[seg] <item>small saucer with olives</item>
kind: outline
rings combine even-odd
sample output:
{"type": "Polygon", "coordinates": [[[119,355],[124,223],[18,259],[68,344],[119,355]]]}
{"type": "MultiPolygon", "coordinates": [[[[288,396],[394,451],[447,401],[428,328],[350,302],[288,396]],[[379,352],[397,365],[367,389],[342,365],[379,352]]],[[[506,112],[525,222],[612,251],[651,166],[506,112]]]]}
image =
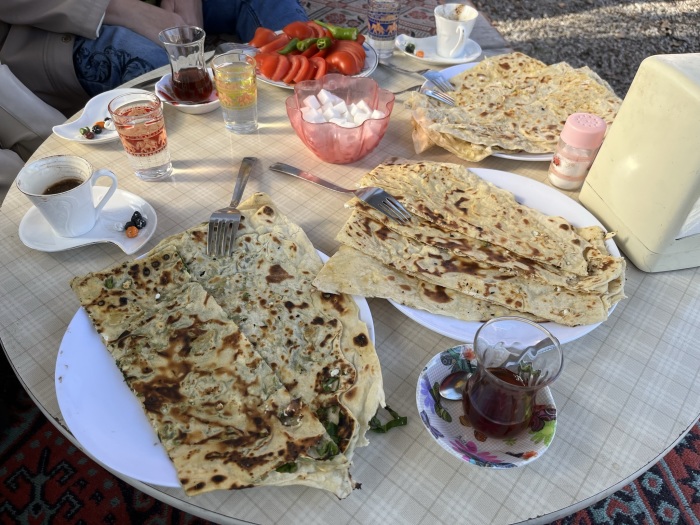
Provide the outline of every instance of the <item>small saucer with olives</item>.
{"type": "Polygon", "coordinates": [[[54,133],[64,139],[87,144],[99,144],[118,140],[118,134],[110,122],[107,106],[110,101],[118,95],[135,92],[148,92],[140,89],[130,88],[118,88],[100,94],[89,100],[79,117],[72,121],[52,128],[54,133]]]}

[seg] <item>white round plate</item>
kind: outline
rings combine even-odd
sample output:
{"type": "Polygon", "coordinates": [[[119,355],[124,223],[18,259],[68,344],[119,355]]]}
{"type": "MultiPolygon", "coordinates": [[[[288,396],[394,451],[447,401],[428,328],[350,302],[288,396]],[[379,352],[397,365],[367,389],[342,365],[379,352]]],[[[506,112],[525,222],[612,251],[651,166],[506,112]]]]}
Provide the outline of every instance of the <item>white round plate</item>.
{"type": "Polygon", "coordinates": [[[476,60],[481,55],[482,50],[478,43],[469,39],[463,55],[459,57],[450,58],[441,56],[437,54],[437,37],[433,36],[422,38],[417,38],[403,34],[399,34],[395,40],[394,46],[405,55],[420,62],[433,65],[449,65],[462,64],[476,60]],[[413,44],[416,50],[412,53],[406,51],[407,44],[413,44]],[[415,54],[416,51],[423,51],[424,56],[420,57],[415,54]]]}
{"type": "MultiPolygon", "coordinates": [[[[372,46],[366,42],[362,44],[366,53],[366,57],[363,69],[354,77],[369,77],[376,69],[379,62],[376,52],[372,46]]],[[[283,82],[273,81],[259,74],[258,74],[257,79],[262,82],[271,85],[292,90],[294,89],[294,85],[290,85],[283,82]]]]}
{"type": "Polygon", "coordinates": [[[471,345],[461,345],[441,352],[432,358],[420,373],[416,393],[416,404],[422,422],[433,438],[440,446],[454,456],[466,462],[483,467],[501,469],[518,467],[528,464],[542,455],[549,447],[554,437],[556,428],[556,407],[549,388],[545,387],[537,393],[530,427],[514,438],[502,439],[487,437],[480,433],[475,432],[463,414],[462,401],[448,401],[441,398],[437,391],[440,382],[449,374],[456,371],[473,369],[476,365],[470,352],[471,345]],[[469,356],[471,363],[466,359],[465,354],[469,356]]]}
{"type": "MultiPolygon", "coordinates": [[[[538,154],[522,152],[523,153],[513,152],[508,153],[495,151],[491,156],[506,159],[523,161],[544,162],[550,162],[553,157],[553,153],[542,153],[538,154]]],[[[446,68],[441,71],[443,77],[448,79],[457,75],[462,72],[474,67],[478,64],[473,62],[471,63],[461,64],[446,68]]],[[[421,88],[421,91],[432,87],[432,83],[426,81],[421,88]]]]}
{"type": "MultiPolygon", "coordinates": [[[[180,487],[175,468],[167,455],[136,396],[130,391],[114,361],[89,319],[84,309],[80,308],[73,317],[61,342],[55,367],[55,386],[58,403],[63,417],[70,431],[91,456],[112,470],[141,481],[167,487],[180,487]]],[[[371,341],[376,341],[372,316],[367,302],[363,297],[353,296],[359,310],[359,317],[367,325],[371,341]]],[[[325,262],[329,258],[320,252],[321,259],[325,262]]]]}
{"type": "MultiPolygon", "coordinates": [[[[555,189],[532,179],[503,171],[480,168],[470,168],[475,174],[501,188],[512,192],[519,203],[538,210],[546,215],[563,217],[576,227],[597,225],[604,229],[603,225],[587,210],[574,200],[555,189]]],[[[435,332],[458,341],[472,343],[477,330],[484,323],[466,321],[405,306],[390,299],[390,303],[412,320],[435,332]]],[[[562,344],[580,338],[598,327],[600,323],[571,327],[552,322],[542,323],[562,344]]],[[[619,257],[620,253],[613,240],[609,239],[605,243],[611,255],[619,257]]]]}
{"type": "Polygon", "coordinates": [[[220,107],[220,102],[217,93],[211,68],[208,71],[212,82],[213,88],[211,93],[207,102],[196,104],[182,104],[177,102],[171,88],[171,80],[172,76],[169,72],[161,78],[155,85],[155,92],[158,97],[163,103],[173,107],[184,113],[191,114],[201,114],[208,113],[220,107]]]}
{"type": "Polygon", "coordinates": [[[119,138],[116,130],[103,129],[101,133],[95,135],[93,139],[88,139],[81,135],[79,131],[81,127],[92,127],[96,122],[104,120],[109,114],[107,107],[110,101],[114,98],[119,95],[130,93],[148,93],[148,91],[132,88],[120,88],[107,91],[96,96],[89,100],[80,116],[75,120],[71,122],[53,127],[52,130],[58,136],[64,139],[85,144],[100,144],[115,141],[119,138]]]}
{"type": "MultiPolygon", "coordinates": [[[[21,221],[19,227],[19,238],[27,247],[46,252],[57,252],[97,243],[114,243],[127,254],[132,254],[142,247],[152,236],[156,230],[157,220],[156,212],[150,204],[140,197],[124,190],[117,189],[100,214],[95,225],[89,232],[77,237],[62,237],[57,235],[37,208],[33,206],[29,209],[21,221]],[[134,211],[138,211],[148,220],[145,228],[141,229],[136,237],[132,238],[127,237],[124,231],[118,231],[117,226],[123,226],[131,217],[134,211]]],[[[96,203],[104,196],[108,188],[104,186],[93,186],[93,199],[96,203]]]]}

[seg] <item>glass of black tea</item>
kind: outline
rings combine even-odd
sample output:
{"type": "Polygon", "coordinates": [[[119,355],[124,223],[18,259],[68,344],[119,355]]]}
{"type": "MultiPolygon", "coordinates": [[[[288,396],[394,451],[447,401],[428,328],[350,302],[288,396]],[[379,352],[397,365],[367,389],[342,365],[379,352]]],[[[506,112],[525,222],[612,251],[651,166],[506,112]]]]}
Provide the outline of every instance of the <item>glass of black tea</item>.
{"type": "Polygon", "coordinates": [[[213,84],[205,63],[204,54],[204,42],[206,34],[204,30],[195,26],[179,26],[166,29],[159,33],[159,39],[163,44],[168,54],[172,73],[171,82],[172,91],[178,101],[197,103],[208,102],[213,90],[213,84]]]}
{"type": "Polygon", "coordinates": [[[474,349],[477,361],[477,371],[467,380],[462,401],[465,415],[475,430],[493,438],[512,438],[527,429],[531,420],[537,392],[549,385],[557,378],[563,367],[563,353],[558,339],[539,324],[526,319],[512,316],[493,319],[483,324],[475,334],[474,349]]]}

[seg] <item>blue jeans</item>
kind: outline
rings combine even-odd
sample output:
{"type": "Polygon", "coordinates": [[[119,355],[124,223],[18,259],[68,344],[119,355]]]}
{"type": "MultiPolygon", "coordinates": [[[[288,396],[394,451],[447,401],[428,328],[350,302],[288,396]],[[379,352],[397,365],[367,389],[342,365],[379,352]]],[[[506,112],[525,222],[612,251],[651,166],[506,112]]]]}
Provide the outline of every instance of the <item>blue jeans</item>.
{"type": "MultiPolygon", "coordinates": [[[[103,25],[99,37],[95,39],[76,37],[73,50],[73,61],[77,77],[83,88],[91,97],[114,88],[140,75],[169,63],[167,54],[161,46],[138,34],[124,27],[103,25]]],[[[256,28],[261,26],[276,30],[281,29],[290,22],[297,20],[307,20],[308,16],[297,0],[203,0],[204,30],[210,34],[235,34],[240,42],[247,42],[252,38],[256,28]]]]}

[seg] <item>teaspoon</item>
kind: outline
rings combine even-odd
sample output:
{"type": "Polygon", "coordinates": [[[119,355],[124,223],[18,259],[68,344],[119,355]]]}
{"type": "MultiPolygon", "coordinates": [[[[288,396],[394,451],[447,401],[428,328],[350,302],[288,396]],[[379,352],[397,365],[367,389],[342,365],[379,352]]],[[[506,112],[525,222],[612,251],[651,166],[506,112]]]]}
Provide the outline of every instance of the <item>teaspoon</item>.
{"type": "Polygon", "coordinates": [[[458,371],[450,374],[441,381],[439,388],[439,393],[442,398],[449,400],[461,400],[463,396],[463,391],[471,372],[465,371],[458,371]]]}

